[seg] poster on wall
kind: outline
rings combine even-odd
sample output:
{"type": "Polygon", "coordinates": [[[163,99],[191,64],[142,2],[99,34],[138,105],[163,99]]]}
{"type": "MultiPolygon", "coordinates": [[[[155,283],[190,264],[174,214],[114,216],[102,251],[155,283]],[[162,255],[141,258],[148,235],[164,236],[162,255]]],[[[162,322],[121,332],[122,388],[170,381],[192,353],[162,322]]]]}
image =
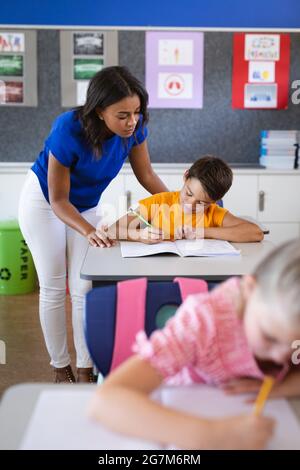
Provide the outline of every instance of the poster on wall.
{"type": "Polygon", "coordinates": [[[156,108],[203,108],[203,50],[204,38],[203,33],[171,32],[146,32],[146,85],[149,95],[149,107],[156,108]]]}
{"type": "Polygon", "coordinates": [[[93,33],[92,31],[88,33],[74,33],[73,38],[73,51],[74,55],[104,55],[104,34],[97,32],[93,33]]]}
{"type": "Polygon", "coordinates": [[[1,54],[0,57],[0,75],[3,76],[23,76],[23,57],[20,55],[7,55],[1,54]]]}
{"type": "Polygon", "coordinates": [[[23,83],[21,82],[7,81],[0,80],[0,104],[19,103],[23,103],[24,100],[23,95],[23,83]]]}
{"type": "Polygon", "coordinates": [[[77,31],[60,31],[60,37],[61,69],[61,85],[62,107],[69,107],[81,105],[84,104],[89,81],[94,75],[105,67],[118,64],[118,33],[115,31],[91,31],[87,32],[77,31]]]}
{"type": "Polygon", "coordinates": [[[1,32],[0,32],[0,52],[24,52],[25,48],[24,33],[1,32]]]}
{"type": "Polygon", "coordinates": [[[74,71],[73,75],[75,80],[85,80],[90,79],[99,71],[104,67],[104,61],[101,57],[101,59],[91,59],[75,58],[74,61],[74,71]]]}
{"type": "Polygon", "coordinates": [[[5,106],[37,106],[37,60],[36,31],[25,30],[21,33],[19,32],[0,30],[0,105],[5,106]]]}
{"type": "Polygon", "coordinates": [[[234,33],[233,56],[232,99],[232,107],[238,109],[286,109],[288,105],[288,94],[290,51],[290,35],[285,33],[283,34],[270,34],[234,33]]]}

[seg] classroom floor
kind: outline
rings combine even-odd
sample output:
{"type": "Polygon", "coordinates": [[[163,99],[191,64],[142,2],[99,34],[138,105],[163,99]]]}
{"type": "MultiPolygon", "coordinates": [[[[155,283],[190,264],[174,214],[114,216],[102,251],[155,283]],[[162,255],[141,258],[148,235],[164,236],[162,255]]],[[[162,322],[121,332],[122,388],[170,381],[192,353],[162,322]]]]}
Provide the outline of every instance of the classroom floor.
{"type": "MultiPolygon", "coordinates": [[[[4,341],[6,345],[6,364],[0,364],[0,397],[8,387],[18,383],[31,382],[53,382],[53,373],[49,361],[49,357],[45,346],[39,319],[38,308],[38,292],[30,294],[17,296],[0,296],[0,340],[4,341]]],[[[68,297],[67,302],[67,312],[68,340],[70,347],[70,352],[73,365],[75,356],[74,348],[72,342],[71,311],[70,301],[68,297]]]]}

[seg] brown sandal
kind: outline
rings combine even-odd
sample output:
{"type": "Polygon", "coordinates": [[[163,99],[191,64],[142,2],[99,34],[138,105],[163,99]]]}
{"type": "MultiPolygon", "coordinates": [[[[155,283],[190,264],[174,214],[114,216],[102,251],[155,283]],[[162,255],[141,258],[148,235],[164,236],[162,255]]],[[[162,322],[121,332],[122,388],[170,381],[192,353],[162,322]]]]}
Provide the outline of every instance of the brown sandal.
{"type": "Polygon", "coordinates": [[[95,383],[96,381],[96,379],[93,372],[93,368],[91,367],[87,368],[77,368],[77,382],[80,383],[95,383]]]}
{"type": "Polygon", "coordinates": [[[67,366],[62,368],[53,368],[54,370],[54,383],[74,383],[76,382],[75,379],[72,369],[70,365],[67,366]]]}

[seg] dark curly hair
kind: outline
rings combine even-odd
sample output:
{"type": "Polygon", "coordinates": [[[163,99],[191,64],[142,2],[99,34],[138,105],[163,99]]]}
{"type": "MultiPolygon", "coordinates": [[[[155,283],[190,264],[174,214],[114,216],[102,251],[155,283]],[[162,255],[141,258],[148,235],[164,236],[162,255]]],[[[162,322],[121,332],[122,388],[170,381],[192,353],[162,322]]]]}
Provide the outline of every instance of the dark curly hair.
{"type": "Polygon", "coordinates": [[[102,153],[102,145],[107,137],[107,128],[104,122],[100,120],[96,112],[96,108],[103,110],[109,106],[125,98],[136,94],[140,100],[140,113],[143,118],[142,125],[144,126],[148,121],[148,113],[147,109],[148,101],[148,94],[144,87],[139,80],[132,75],[128,68],[120,66],[107,67],[98,72],[91,80],[88,87],[86,101],[84,105],[76,108],[76,116],[82,123],[84,135],[94,154],[98,159],[102,153]]]}

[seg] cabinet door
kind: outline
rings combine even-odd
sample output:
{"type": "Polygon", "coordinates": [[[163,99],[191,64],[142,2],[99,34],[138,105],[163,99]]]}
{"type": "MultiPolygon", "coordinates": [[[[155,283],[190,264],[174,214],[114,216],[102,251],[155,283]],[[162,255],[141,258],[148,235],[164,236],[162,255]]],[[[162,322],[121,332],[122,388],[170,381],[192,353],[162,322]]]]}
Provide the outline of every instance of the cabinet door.
{"type": "MultiPolygon", "coordinates": [[[[125,193],[127,194],[128,202],[128,206],[133,206],[137,204],[139,200],[148,197],[152,195],[138,182],[137,178],[133,175],[125,175],[125,193]]],[[[180,190],[183,184],[183,176],[175,174],[165,174],[167,173],[160,174],[156,172],[160,178],[164,183],[170,191],[180,190]]]]}
{"type": "Polygon", "coordinates": [[[300,235],[300,224],[292,223],[267,223],[266,226],[270,232],[268,236],[267,234],[264,239],[269,240],[276,244],[279,244],[294,238],[298,238],[300,235]]]}
{"type": "Polygon", "coordinates": [[[260,202],[258,210],[258,220],[265,222],[289,222],[300,223],[300,174],[298,175],[263,175],[259,176],[259,194],[260,202]]]}
{"type": "Polygon", "coordinates": [[[126,212],[127,208],[125,192],[124,175],[120,174],[115,178],[113,179],[102,195],[99,203],[97,207],[97,212],[102,218],[102,223],[112,223],[119,218],[126,212]]]}
{"type": "Polygon", "coordinates": [[[255,219],[257,218],[257,199],[258,179],[256,175],[237,175],[235,174],[233,178],[233,182],[232,186],[226,195],[224,196],[223,201],[224,207],[228,209],[233,215],[240,216],[249,216],[255,219]]]}
{"type": "Polygon", "coordinates": [[[7,172],[0,173],[0,219],[13,218],[17,218],[18,214],[18,207],[20,194],[28,171],[27,168],[24,172],[16,173],[5,173],[7,172]]]}

